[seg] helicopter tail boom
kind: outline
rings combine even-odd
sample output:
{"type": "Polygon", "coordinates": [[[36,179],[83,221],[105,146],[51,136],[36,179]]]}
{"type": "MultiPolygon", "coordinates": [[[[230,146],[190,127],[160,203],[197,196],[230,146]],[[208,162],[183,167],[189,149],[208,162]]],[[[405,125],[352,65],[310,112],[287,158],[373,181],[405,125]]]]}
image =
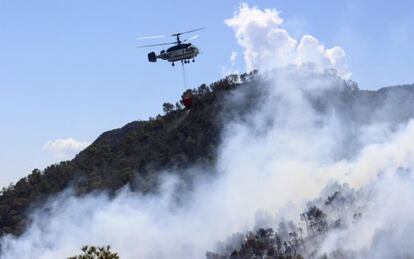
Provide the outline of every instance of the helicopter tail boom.
{"type": "Polygon", "coordinates": [[[155,52],[152,52],[148,54],[148,61],[151,62],[156,62],[157,60],[157,56],[155,52]]]}

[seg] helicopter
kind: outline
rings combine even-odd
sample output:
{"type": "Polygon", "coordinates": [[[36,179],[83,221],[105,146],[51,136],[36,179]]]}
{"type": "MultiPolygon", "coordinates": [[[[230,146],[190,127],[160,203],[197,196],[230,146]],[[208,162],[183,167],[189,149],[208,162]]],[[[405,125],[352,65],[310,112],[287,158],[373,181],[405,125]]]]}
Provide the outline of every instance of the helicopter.
{"type": "Polygon", "coordinates": [[[180,35],[190,33],[201,30],[206,28],[202,27],[204,28],[200,28],[188,31],[175,33],[167,35],[144,37],[138,38],[138,40],[154,39],[159,38],[170,37],[168,36],[177,37],[175,42],[155,44],[138,46],[138,48],[142,48],[155,46],[170,45],[175,45],[165,50],[161,50],[158,55],[154,52],[148,53],[148,62],[155,62],[159,59],[166,60],[171,62],[172,66],[176,66],[174,62],[181,61],[182,64],[186,64],[190,63],[190,60],[195,63],[195,58],[200,52],[198,48],[190,43],[186,43],[199,37],[199,35],[196,35],[188,39],[180,40],[180,35]]]}

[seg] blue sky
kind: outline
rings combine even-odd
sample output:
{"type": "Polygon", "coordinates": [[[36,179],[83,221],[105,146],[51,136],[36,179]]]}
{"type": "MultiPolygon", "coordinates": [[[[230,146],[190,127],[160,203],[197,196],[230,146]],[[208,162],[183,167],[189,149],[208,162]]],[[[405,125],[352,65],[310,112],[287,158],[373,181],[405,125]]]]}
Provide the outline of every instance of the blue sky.
{"type": "MultiPolygon", "coordinates": [[[[183,89],[181,69],[162,62],[151,64],[147,62],[146,54],[153,49],[136,49],[137,37],[169,33],[203,26],[207,27],[194,42],[203,52],[194,64],[187,66],[188,81],[191,87],[212,82],[222,77],[222,66],[229,66],[231,51],[242,52],[235,39],[233,30],[224,24],[224,20],[232,17],[240,1],[146,1],[40,0],[36,1],[0,0],[0,154],[0,185],[4,186],[29,173],[34,168],[42,168],[51,163],[59,161],[64,157],[43,148],[48,141],[71,138],[81,141],[91,142],[104,131],[119,127],[133,120],[142,119],[161,113],[162,103],[177,101],[183,89]]],[[[282,1],[244,1],[251,6],[277,9],[285,21],[284,26],[292,36],[299,37],[307,33],[316,37],[327,47],[339,46],[347,52],[347,63],[355,79],[363,89],[374,89],[384,86],[414,82],[414,54],[413,50],[414,34],[414,1],[368,1],[349,0],[339,1],[317,0],[286,0],[282,1]]],[[[239,58],[236,65],[240,72],[244,70],[244,62],[239,58]]],[[[153,48],[156,52],[162,48],[153,48]]]]}

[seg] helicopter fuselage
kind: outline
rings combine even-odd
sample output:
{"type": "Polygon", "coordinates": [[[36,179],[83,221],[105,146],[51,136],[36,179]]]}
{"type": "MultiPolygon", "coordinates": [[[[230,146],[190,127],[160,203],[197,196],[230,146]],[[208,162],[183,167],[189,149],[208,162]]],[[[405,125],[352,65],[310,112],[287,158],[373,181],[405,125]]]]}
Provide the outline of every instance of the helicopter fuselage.
{"type": "Polygon", "coordinates": [[[155,53],[153,54],[151,53],[147,56],[149,56],[149,60],[151,62],[155,62],[157,57],[158,58],[169,61],[169,62],[184,61],[188,61],[192,59],[198,55],[199,53],[199,49],[191,44],[192,43],[188,43],[184,44],[178,44],[165,50],[162,50],[158,56],[157,54],[155,59],[154,60],[155,53]],[[151,54],[153,58],[150,58],[151,54]]]}

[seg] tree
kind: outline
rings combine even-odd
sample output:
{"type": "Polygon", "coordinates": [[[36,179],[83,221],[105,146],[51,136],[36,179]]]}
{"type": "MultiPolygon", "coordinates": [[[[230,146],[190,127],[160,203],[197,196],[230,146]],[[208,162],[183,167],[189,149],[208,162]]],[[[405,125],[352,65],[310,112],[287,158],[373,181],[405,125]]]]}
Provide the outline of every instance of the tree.
{"type": "Polygon", "coordinates": [[[174,110],[174,105],[170,103],[164,103],[163,106],[163,110],[165,114],[167,114],[174,110]]]}
{"type": "Polygon", "coordinates": [[[89,246],[85,246],[81,249],[83,252],[83,254],[67,258],[70,259],[118,259],[120,258],[117,254],[110,251],[110,246],[101,247],[89,246]]]}
{"type": "Polygon", "coordinates": [[[308,232],[313,234],[314,236],[327,230],[328,224],[326,219],[327,217],[325,213],[317,207],[312,205],[309,209],[300,215],[301,219],[305,221],[308,232]]]}
{"type": "Polygon", "coordinates": [[[211,92],[209,88],[206,84],[203,84],[199,86],[197,90],[197,95],[201,97],[207,96],[211,92]]]}

